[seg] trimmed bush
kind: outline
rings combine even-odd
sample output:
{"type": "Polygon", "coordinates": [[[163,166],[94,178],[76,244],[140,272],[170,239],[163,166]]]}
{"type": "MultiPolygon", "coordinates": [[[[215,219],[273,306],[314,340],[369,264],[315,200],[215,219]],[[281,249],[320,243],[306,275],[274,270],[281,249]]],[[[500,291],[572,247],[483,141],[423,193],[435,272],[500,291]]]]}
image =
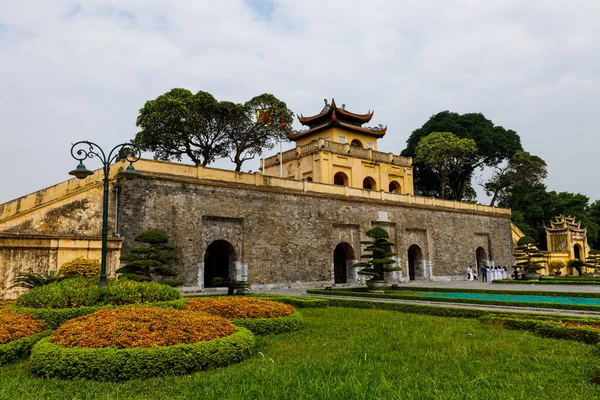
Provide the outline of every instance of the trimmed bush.
{"type": "Polygon", "coordinates": [[[35,345],[31,353],[31,372],[43,377],[65,379],[88,379],[102,381],[122,381],[132,379],[141,379],[164,375],[182,375],[209,368],[229,365],[243,360],[251,354],[254,347],[254,338],[250,330],[237,326],[235,333],[226,337],[198,343],[169,346],[158,346],[147,348],[134,348],[128,349],[107,348],[85,349],[74,347],[66,347],[52,343],[48,338],[42,340],[35,345]]]}
{"type": "Polygon", "coordinates": [[[51,333],[44,322],[39,320],[32,315],[27,313],[17,313],[7,309],[2,309],[0,312],[0,366],[21,358],[28,356],[31,349],[37,341],[51,333]]]}
{"type": "MultiPolygon", "coordinates": [[[[74,318],[88,315],[103,309],[114,309],[116,306],[106,305],[104,306],[85,307],[65,309],[47,309],[25,308],[14,306],[10,306],[9,309],[18,313],[26,312],[45,322],[49,328],[56,329],[65,322],[74,318]]],[[[184,307],[187,300],[185,298],[171,301],[163,302],[144,303],[144,305],[156,307],[173,308],[182,310],[184,307]]]]}
{"type": "Polygon", "coordinates": [[[540,320],[530,319],[526,317],[521,318],[501,317],[490,317],[481,320],[484,322],[498,324],[510,329],[517,329],[530,331],[539,336],[551,338],[572,340],[590,344],[596,344],[600,342],[600,326],[595,327],[592,325],[567,322],[563,322],[559,320],[540,320]]]}
{"type": "Polygon", "coordinates": [[[95,279],[74,278],[36,288],[20,296],[17,300],[16,305],[22,307],[63,309],[67,308],[90,307],[105,305],[122,305],[174,300],[180,297],[179,291],[168,286],[150,282],[137,282],[126,280],[109,279],[107,286],[99,287],[95,279]]]}
{"type": "Polygon", "coordinates": [[[63,263],[59,270],[62,271],[65,277],[99,278],[100,276],[101,265],[99,259],[88,259],[81,256],[69,262],[63,263]]]}
{"type": "Polygon", "coordinates": [[[303,321],[301,316],[292,306],[278,302],[244,297],[229,297],[201,298],[194,298],[189,300],[184,309],[188,310],[204,312],[232,319],[235,324],[250,329],[253,333],[262,335],[271,334],[278,334],[299,329],[303,326],[303,321]]]}
{"type": "Polygon", "coordinates": [[[248,296],[253,298],[257,298],[270,301],[275,301],[287,304],[292,306],[296,308],[324,308],[328,307],[328,300],[324,299],[304,296],[291,296],[271,294],[249,294],[248,296]]]}
{"type": "Polygon", "coordinates": [[[23,359],[29,356],[32,349],[35,344],[42,339],[51,335],[53,331],[49,329],[42,331],[34,334],[30,336],[21,338],[4,344],[0,344],[0,366],[8,364],[17,360],[23,359]]]}
{"type": "Polygon", "coordinates": [[[296,312],[295,308],[289,305],[277,302],[239,296],[233,297],[228,296],[226,297],[202,298],[194,298],[189,300],[184,309],[189,310],[206,312],[207,313],[220,316],[231,319],[238,318],[274,318],[288,316],[296,312]]]}
{"type": "Polygon", "coordinates": [[[46,324],[29,313],[17,313],[7,309],[0,310],[0,344],[4,344],[10,342],[35,334],[47,329],[46,324]]]}
{"type": "Polygon", "coordinates": [[[123,273],[119,274],[118,279],[127,279],[138,282],[151,282],[152,278],[148,276],[135,274],[133,273],[123,273]]]}
{"type": "Polygon", "coordinates": [[[257,335],[267,335],[287,333],[298,330],[304,327],[304,321],[301,314],[297,311],[288,316],[273,318],[242,318],[232,319],[232,321],[236,326],[240,326],[248,329],[257,335]]]}
{"type": "Polygon", "coordinates": [[[95,313],[68,321],[55,331],[49,339],[52,343],[68,347],[91,348],[145,348],[157,346],[170,346],[182,344],[190,344],[207,341],[231,335],[235,331],[235,327],[227,318],[191,311],[152,307],[135,306],[108,310],[101,310],[95,313]]]}
{"type": "Polygon", "coordinates": [[[164,279],[157,282],[157,283],[170,286],[173,287],[182,286],[184,283],[184,281],[180,279],[164,279]]]}

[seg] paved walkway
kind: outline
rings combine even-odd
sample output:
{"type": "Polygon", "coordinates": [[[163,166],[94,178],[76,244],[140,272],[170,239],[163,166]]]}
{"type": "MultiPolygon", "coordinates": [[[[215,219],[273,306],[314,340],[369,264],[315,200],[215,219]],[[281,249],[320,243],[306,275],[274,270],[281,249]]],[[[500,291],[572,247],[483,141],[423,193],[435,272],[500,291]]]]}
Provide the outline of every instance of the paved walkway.
{"type": "Polygon", "coordinates": [[[460,281],[414,281],[410,283],[400,284],[401,287],[413,287],[452,288],[461,289],[466,288],[492,290],[502,290],[509,291],[513,290],[532,291],[568,292],[600,293],[600,285],[572,285],[542,284],[513,284],[491,283],[485,283],[478,281],[460,281]]]}

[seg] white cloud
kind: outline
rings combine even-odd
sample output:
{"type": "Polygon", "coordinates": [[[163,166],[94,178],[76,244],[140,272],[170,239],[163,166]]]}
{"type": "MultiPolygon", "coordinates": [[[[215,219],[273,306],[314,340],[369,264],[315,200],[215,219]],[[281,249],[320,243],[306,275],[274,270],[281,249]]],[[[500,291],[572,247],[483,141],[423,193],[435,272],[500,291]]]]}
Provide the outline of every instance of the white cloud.
{"type": "MultiPolygon", "coordinates": [[[[409,134],[435,113],[447,109],[458,112],[482,112],[496,123],[519,132],[526,149],[549,162],[549,188],[586,193],[594,200],[600,198],[600,189],[589,184],[595,176],[594,150],[600,141],[595,134],[593,117],[600,104],[600,5],[597,1],[517,0],[425,1],[272,1],[165,1],[147,0],[71,2],[42,0],[0,3],[0,165],[4,174],[0,203],[61,181],[75,164],[69,155],[70,143],[87,138],[109,148],[135,136],[137,111],[149,100],[175,87],[209,91],[218,98],[241,102],[267,91],[287,102],[294,111],[308,116],[321,110],[323,98],[334,97],[356,113],[376,109],[373,123],[388,125],[389,132],[378,148],[400,153],[409,134]]],[[[216,165],[230,167],[224,160],[216,165]]],[[[257,169],[251,162],[246,169],[257,169]]]]}

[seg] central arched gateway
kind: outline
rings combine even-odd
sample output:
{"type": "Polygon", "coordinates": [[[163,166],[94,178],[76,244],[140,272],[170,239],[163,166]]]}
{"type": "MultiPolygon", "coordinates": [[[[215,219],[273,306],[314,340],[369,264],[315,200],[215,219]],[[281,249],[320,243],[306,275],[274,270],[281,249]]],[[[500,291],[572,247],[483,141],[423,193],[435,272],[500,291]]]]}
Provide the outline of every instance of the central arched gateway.
{"type": "Polygon", "coordinates": [[[582,258],[581,253],[582,255],[581,247],[579,244],[575,244],[574,247],[574,257],[575,259],[579,259],[581,260],[582,258]]]}
{"type": "Polygon", "coordinates": [[[422,272],[421,267],[423,257],[421,248],[418,245],[414,244],[409,247],[408,252],[408,271],[410,280],[415,280],[416,276],[422,276],[422,272]]]}
{"type": "Polygon", "coordinates": [[[487,254],[484,248],[479,246],[476,250],[476,271],[479,276],[481,269],[483,266],[487,266],[488,259],[487,254]]]}
{"type": "Polygon", "coordinates": [[[355,259],[354,252],[352,248],[348,243],[342,242],[335,247],[333,258],[334,258],[334,283],[347,283],[347,273],[350,263],[355,259]]]}
{"type": "Polygon", "coordinates": [[[204,287],[212,287],[213,278],[220,277],[227,279],[232,277],[234,264],[237,260],[237,256],[234,247],[227,240],[215,240],[208,246],[204,256],[204,287]]]}

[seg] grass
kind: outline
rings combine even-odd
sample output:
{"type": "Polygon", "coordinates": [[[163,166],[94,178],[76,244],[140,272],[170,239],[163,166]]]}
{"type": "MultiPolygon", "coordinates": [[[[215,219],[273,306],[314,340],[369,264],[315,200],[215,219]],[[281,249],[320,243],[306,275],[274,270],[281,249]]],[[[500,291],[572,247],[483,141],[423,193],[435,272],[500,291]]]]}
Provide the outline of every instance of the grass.
{"type": "Polygon", "coordinates": [[[414,315],[388,311],[333,308],[302,310],[308,327],[290,334],[257,338],[258,346],[254,356],[243,363],[187,376],[133,381],[117,384],[86,381],[66,381],[38,379],[27,374],[27,362],[10,365],[0,369],[0,399],[251,399],[563,399],[587,399],[600,397],[600,387],[589,383],[593,368],[600,363],[596,347],[575,342],[539,338],[528,332],[507,330],[501,327],[482,324],[476,320],[414,315]]]}

